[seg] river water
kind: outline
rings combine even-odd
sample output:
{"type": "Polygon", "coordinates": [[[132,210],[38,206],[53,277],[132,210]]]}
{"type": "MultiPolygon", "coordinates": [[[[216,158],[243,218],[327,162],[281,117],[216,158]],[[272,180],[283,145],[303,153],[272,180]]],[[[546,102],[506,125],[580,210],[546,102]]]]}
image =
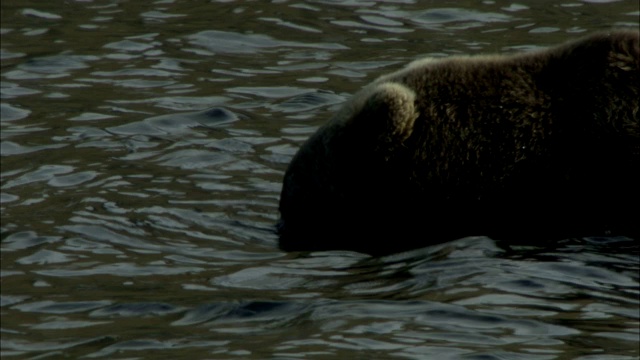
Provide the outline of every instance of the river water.
{"type": "Polygon", "coordinates": [[[635,359],[639,358],[639,241],[625,238],[566,239],[551,246],[516,246],[477,236],[382,258],[352,252],[284,253],[278,249],[273,227],[283,172],[299,145],[353,93],[374,78],[421,56],[528,51],[612,27],[637,28],[640,14],[636,0],[490,1],[126,1],[2,1],[1,146],[1,333],[2,359],[106,358],[111,359],[635,359]]]}

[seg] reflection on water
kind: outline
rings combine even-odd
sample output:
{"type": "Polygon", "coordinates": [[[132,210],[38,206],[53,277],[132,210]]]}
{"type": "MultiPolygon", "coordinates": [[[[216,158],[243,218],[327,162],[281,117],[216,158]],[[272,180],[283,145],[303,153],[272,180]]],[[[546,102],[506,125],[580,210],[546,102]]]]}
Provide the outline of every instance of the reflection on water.
{"type": "Polygon", "coordinates": [[[3,358],[342,358],[422,358],[631,359],[639,357],[639,250],[637,241],[624,238],[569,239],[555,244],[523,247],[475,237],[379,258],[351,252],[285,253],[278,250],[273,232],[282,172],[300,144],[353,92],[377,76],[421,56],[445,56],[462,53],[525,51],[554,44],[594,30],[638,26],[639,9],[635,1],[500,2],[452,3],[349,1],[255,2],[216,1],[197,3],[183,1],[127,2],[96,0],[59,3],[2,1],[1,135],[2,293],[0,297],[3,358]]]}

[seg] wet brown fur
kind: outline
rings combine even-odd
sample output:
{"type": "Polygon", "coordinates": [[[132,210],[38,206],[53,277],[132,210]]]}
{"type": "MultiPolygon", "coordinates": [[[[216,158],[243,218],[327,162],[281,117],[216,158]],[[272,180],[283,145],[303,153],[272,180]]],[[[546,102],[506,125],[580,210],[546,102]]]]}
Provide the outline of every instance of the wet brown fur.
{"type": "Polygon", "coordinates": [[[433,244],[465,236],[482,235],[515,241],[603,235],[638,236],[640,217],[640,125],[639,114],[640,82],[639,37],[637,32],[617,31],[597,34],[542,51],[508,56],[479,56],[419,60],[396,72],[379,78],[354,96],[333,119],[318,130],[301,148],[292,161],[285,175],[280,203],[280,246],[286,250],[348,249],[371,253],[386,253],[433,244]]]}

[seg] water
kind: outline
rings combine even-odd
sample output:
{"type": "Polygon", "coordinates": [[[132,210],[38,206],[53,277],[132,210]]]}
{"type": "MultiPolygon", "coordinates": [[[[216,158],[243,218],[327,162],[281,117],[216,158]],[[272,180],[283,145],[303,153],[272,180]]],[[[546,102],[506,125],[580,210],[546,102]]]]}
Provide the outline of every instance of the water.
{"type": "Polygon", "coordinates": [[[353,93],[372,79],[424,55],[525,51],[555,44],[597,30],[638,26],[640,13],[636,1],[563,1],[481,2],[351,1],[261,2],[115,1],[26,2],[2,0],[1,173],[1,310],[2,359],[80,358],[309,359],[346,358],[379,359],[635,359],[639,358],[639,242],[625,238],[567,239],[551,246],[514,246],[478,236],[381,258],[350,252],[282,253],[273,232],[282,173],[299,145],[353,93]]]}

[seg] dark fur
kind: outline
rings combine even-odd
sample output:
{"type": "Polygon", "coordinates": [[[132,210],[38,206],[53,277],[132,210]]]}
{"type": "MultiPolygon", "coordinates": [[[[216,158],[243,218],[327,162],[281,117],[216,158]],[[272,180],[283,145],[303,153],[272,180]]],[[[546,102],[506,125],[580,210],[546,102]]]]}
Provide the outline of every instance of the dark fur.
{"type": "Polygon", "coordinates": [[[458,57],[441,60],[416,62],[404,69],[379,79],[354,96],[332,120],[318,130],[300,149],[286,172],[280,202],[281,219],[278,225],[281,249],[290,250],[346,249],[378,254],[424,246],[466,236],[481,235],[512,241],[607,235],[638,236],[640,219],[640,126],[639,113],[640,83],[639,36],[637,32],[622,31],[598,34],[542,51],[511,56],[458,57]]]}

